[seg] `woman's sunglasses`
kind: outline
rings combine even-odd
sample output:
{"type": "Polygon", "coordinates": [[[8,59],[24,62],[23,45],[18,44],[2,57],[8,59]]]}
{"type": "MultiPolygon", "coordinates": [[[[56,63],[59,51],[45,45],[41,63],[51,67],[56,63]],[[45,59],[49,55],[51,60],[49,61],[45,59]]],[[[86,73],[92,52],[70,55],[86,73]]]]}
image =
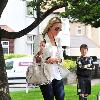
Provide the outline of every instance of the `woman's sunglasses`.
{"type": "Polygon", "coordinates": [[[59,27],[55,27],[55,31],[60,31],[63,30],[59,27]]]}

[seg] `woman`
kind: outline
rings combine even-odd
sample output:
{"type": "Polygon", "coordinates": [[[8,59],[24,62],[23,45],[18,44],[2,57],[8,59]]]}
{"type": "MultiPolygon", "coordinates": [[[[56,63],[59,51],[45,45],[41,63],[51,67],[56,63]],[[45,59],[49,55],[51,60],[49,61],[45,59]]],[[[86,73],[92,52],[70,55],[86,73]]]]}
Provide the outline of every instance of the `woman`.
{"type": "Polygon", "coordinates": [[[54,17],[50,19],[48,24],[44,30],[43,35],[44,38],[46,42],[46,44],[42,42],[40,44],[39,53],[38,51],[37,53],[38,49],[36,49],[37,54],[36,52],[35,56],[37,60],[37,62],[40,62],[42,57],[43,59],[44,60],[47,65],[48,63],[48,65],[50,69],[51,77],[50,79],[52,82],[48,84],[44,85],[40,85],[40,87],[44,100],[54,100],[54,96],[56,100],[64,100],[64,87],[61,75],[59,68],[59,64],[63,62],[63,50],[60,44],[60,42],[58,38],[57,40],[57,35],[59,32],[60,31],[61,31],[62,24],[61,19],[57,17],[54,17]]]}

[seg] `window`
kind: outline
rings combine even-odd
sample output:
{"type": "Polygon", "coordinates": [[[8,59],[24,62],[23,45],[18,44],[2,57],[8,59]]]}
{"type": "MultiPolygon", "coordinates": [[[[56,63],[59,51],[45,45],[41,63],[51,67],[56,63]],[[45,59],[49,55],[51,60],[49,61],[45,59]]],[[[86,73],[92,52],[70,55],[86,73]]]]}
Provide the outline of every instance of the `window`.
{"type": "Polygon", "coordinates": [[[34,40],[34,35],[27,35],[27,49],[28,53],[27,51],[28,54],[33,54],[33,50],[34,46],[33,48],[34,44],[33,46],[34,40]]]}
{"type": "Polygon", "coordinates": [[[32,35],[28,35],[27,37],[27,41],[33,41],[33,36],[32,35]]]}
{"type": "Polygon", "coordinates": [[[8,48],[3,48],[3,52],[4,54],[8,54],[9,53],[8,50],[9,52],[8,48]]]}
{"type": "Polygon", "coordinates": [[[81,26],[78,26],[77,33],[79,35],[81,35],[81,26]]]}
{"type": "Polygon", "coordinates": [[[6,65],[6,70],[11,70],[13,67],[13,61],[10,61],[5,63],[6,65]]]}
{"type": "Polygon", "coordinates": [[[3,52],[4,54],[8,54],[9,52],[9,41],[1,41],[2,46],[3,48],[3,52]]]}
{"type": "Polygon", "coordinates": [[[7,46],[8,44],[8,42],[2,42],[4,43],[2,44],[7,46]]]}

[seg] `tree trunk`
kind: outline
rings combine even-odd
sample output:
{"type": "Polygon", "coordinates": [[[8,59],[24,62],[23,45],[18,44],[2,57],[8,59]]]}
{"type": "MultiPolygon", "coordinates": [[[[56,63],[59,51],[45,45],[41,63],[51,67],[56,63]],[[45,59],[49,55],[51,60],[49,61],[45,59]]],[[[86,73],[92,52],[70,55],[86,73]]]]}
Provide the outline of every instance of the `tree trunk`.
{"type": "Polygon", "coordinates": [[[1,16],[3,11],[8,1],[9,0],[0,0],[0,18],[1,16]]]}
{"type": "Polygon", "coordinates": [[[0,100],[11,100],[11,99],[9,95],[9,87],[8,82],[7,75],[5,67],[5,62],[3,54],[3,51],[1,43],[1,38],[0,40],[0,100]]]}
{"type": "MultiPolygon", "coordinates": [[[[0,100],[11,100],[11,98],[9,94],[9,87],[8,82],[7,75],[5,67],[5,62],[3,54],[3,51],[1,43],[1,37],[0,39],[0,100]]],[[[3,11],[8,1],[9,0],[0,0],[0,18],[1,16],[3,11]]]]}

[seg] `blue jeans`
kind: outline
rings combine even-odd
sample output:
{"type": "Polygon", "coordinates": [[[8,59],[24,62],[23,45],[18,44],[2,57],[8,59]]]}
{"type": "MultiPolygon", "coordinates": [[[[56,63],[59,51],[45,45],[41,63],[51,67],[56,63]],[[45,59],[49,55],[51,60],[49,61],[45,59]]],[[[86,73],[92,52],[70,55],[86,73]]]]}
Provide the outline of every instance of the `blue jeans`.
{"type": "Polygon", "coordinates": [[[54,95],[55,97],[55,99],[58,100],[64,100],[64,95],[65,95],[64,91],[64,87],[63,82],[62,80],[58,80],[54,79],[51,84],[43,85],[40,86],[40,89],[42,93],[44,100],[54,100],[54,95]]]}

